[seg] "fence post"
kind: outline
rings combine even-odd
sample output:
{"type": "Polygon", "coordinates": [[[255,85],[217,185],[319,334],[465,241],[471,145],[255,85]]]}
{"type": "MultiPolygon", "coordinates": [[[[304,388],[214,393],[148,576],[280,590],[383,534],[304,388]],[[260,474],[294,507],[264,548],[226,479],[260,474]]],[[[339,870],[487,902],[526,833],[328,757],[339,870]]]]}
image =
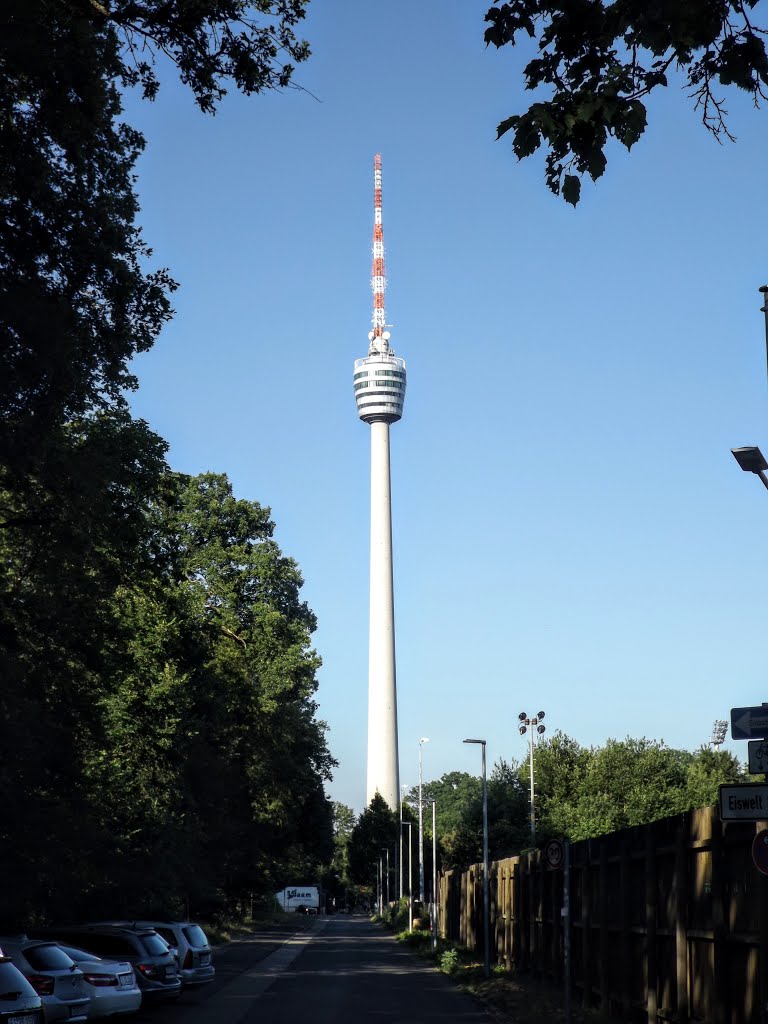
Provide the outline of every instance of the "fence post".
{"type": "Polygon", "coordinates": [[[712,893],[713,951],[714,969],[714,1005],[709,1008],[713,1024],[725,1024],[730,1017],[729,1009],[728,972],[726,933],[725,871],[723,835],[723,826],[718,817],[713,813],[711,820],[712,893]]]}
{"type": "Polygon", "coordinates": [[[592,945],[591,922],[591,840],[587,840],[584,844],[584,856],[581,866],[581,925],[582,933],[581,937],[582,953],[582,1003],[585,1008],[591,1007],[592,993],[592,960],[591,949],[592,945]]]}
{"type": "Polygon", "coordinates": [[[646,1000],[648,1024],[658,1024],[657,990],[656,905],[656,864],[655,829],[647,826],[645,850],[645,892],[646,914],[646,1000]]]}
{"type": "Polygon", "coordinates": [[[621,959],[620,976],[620,1002],[622,1013],[628,1016],[631,1005],[630,962],[630,928],[631,924],[630,887],[630,861],[628,840],[624,838],[621,843],[620,854],[620,888],[621,922],[620,955],[621,959]]]}
{"type": "Polygon", "coordinates": [[[675,841],[675,857],[673,891],[673,915],[675,924],[676,976],[677,1020],[681,1024],[687,1024],[689,1017],[688,982],[687,891],[687,869],[688,843],[690,835],[689,815],[684,814],[677,827],[675,841]]]}
{"type": "Polygon", "coordinates": [[[602,1013],[607,1015],[609,1007],[608,947],[607,892],[608,861],[607,856],[607,836],[600,838],[599,855],[598,896],[599,910],[599,977],[600,1009],[602,1013]]]}

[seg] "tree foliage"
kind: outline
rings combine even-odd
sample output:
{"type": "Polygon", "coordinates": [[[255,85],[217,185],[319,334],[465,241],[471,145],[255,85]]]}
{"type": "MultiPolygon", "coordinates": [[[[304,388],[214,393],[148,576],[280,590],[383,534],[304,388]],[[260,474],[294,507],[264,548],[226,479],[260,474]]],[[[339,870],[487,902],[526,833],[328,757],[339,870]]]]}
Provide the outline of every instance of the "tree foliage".
{"type": "Polygon", "coordinates": [[[565,835],[574,840],[589,838],[629,826],[642,824],[716,802],[719,784],[744,781],[744,773],[734,756],[725,751],[716,752],[705,747],[694,753],[668,747],[664,743],[645,739],[608,740],[603,747],[584,748],[562,733],[558,732],[537,745],[535,755],[535,788],[540,837],[565,835]]]}
{"type": "Polygon", "coordinates": [[[656,89],[667,86],[671,74],[677,71],[706,128],[719,140],[730,137],[723,91],[733,86],[749,94],[756,105],[764,98],[768,79],[768,57],[765,43],[766,29],[755,23],[753,14],[758,0],[670,0],[651,4],[643,0],[496,0],[486,14],[485,43],[499,47],[516,44],[520,35],[534,40],[538,53],[523,69],[526,90],[544,90],[545,98],[534,101],[524,113],[512,115],[498,125],[498,138],[512,131],[514,152],[521,160],[546,145],[546,181],[550,189],[575,206],[580,197],[581,177],[586,174],[596,181],[605,171],[607,142],[612,138],[630,150],[646,129],[648,96],[656,89]]]}
{"type": "MultiPolygon", "coordinates": [[[[720,784],[746,781],[744,771],[733,754],[704,747],[694,753],[667,747],[663,742],[642,739],[608,740],[604,746],[587,748],[560,731],[536,743],[534,761],[537,844],[553,837],[566,836],[575,841],[642,824],[716,802],[720,784]]],[[[436,802],[436,822],[442,868],[462,868],[482,860],[482,780],[466,773],[452,772],[423,785],[423,800],[436,802]]],[[[487,781],[490,860],[515,855],[531,847],[529,773],[529,763],[526,757],[519,762],[497,761],[487,781]]],[[[417,788],[408,795],[412,804],[418,799],[417,788]]]]}
{"type": "Polygon", "coordinates": [[[13,882],[2,905],[3,924],[18,927],[35,917],[117,913],[210,911],[295,878],[311,877],[332,854],[332,815],[323,787],[333,765],[314,701],[318,658],[309,644],[315,618],[300,597],[301,573],[274,543],[269,509],[235,498],[224,476],[183,477],[168,469],[165,442],[129,413],[126,393],[137,386],[130,360],[151,347],[169,316],[174,280],[157,266],[136,222],[135,162],[146,141],[121,119],[120,88],[138,85],[147,99],[156,96],[163,64],[177,72],[202,110],[212,113],[230,83],[246,94],[284,87],[309,48],[294,35],[306,0],[204,0],[176,5],[160,0],[8,0],[0,10],[0,673],[0,783],[7,809],[0,823],[0,867],[13,882]]]}
{"type": "Polygon", "coordinates": [[[350,882],[359,886],[369,886],[376,878],[380,856],[383,849],[393,851],[399,842],[399,818],[380,794],[376,793],[370,804],[360,815],[350,835],[347,846],[350,882]]]}

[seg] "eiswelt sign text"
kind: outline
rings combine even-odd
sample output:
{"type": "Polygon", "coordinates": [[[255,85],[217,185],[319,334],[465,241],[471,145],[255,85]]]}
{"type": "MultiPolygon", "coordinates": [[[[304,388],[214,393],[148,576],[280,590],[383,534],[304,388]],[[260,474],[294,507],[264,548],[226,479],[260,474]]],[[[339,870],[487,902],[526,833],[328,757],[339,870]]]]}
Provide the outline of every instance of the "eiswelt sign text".
{"type": "Polygon", "coordinates": [[[719,794],[720,816],[721,820],[768,820],[768,783],[723,784],[719,788],[719,794]]]}

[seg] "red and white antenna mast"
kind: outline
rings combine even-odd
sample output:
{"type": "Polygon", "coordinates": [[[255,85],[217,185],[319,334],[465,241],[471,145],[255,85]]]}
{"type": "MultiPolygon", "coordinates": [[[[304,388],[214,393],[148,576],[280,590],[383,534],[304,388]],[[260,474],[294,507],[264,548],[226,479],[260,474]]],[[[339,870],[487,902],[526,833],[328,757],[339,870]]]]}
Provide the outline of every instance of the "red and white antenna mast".
{"type": "Polygon", "coordinates": [[[373,239],[372,285],[373,297],[373,330],[370,336],[370,351],[387,351],[389,334],[385,332],[386,321],[384,295],[386,287],[382,215],[382,187],[381,154],[376,154],[374,160],[374,216],[373,239]]]}

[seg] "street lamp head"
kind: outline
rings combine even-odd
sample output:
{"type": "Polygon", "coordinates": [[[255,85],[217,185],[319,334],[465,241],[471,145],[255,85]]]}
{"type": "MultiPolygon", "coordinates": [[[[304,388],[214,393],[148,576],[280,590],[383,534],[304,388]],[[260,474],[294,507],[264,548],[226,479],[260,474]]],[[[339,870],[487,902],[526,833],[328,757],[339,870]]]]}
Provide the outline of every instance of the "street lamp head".
{"type": "Polygon", "coordinates": [[[423,737],[419,739],[419,743],[422,744],[429,742],[429,738],[425,737],[423,737]]]}
{"type": "Polygon", "coordinates": [[[522,713],[519,713],[518,717],[521,722],[525,721],[528,715],[524,712],[520,712],[522,713]]]}
{"type": "Polygon", "coordinates": [[[528,728],[524,725],[520,725],[522,726],[519,726],[519,731],[521,735],[525,734],[528,728]]]}
{"type": "Polygon", "coordinates": [[[470,744],[480,744],[484,746],[486,743],[486,739],[464,739],[462,742],[470,744]]]}
{"type": "Polygon", "coordinates": [[[537,731],[539,734],[543,734],[546,730],[545,726],[541,724],[540,723],[537,727],[537,731]]]}
{"type": "Polygon", "coordinates": [[[539,720],[540,720],[544,719],[545,715],[545,712],[543,711],[539,711],[537,716],[539,720]]]}
{"type": "Polygon", "coordinates": [[[768,470],[768,464],[759,448],[755,446],[748,446],[731,449],[732,454],[743,471],[759,474],[768,470]]]}

